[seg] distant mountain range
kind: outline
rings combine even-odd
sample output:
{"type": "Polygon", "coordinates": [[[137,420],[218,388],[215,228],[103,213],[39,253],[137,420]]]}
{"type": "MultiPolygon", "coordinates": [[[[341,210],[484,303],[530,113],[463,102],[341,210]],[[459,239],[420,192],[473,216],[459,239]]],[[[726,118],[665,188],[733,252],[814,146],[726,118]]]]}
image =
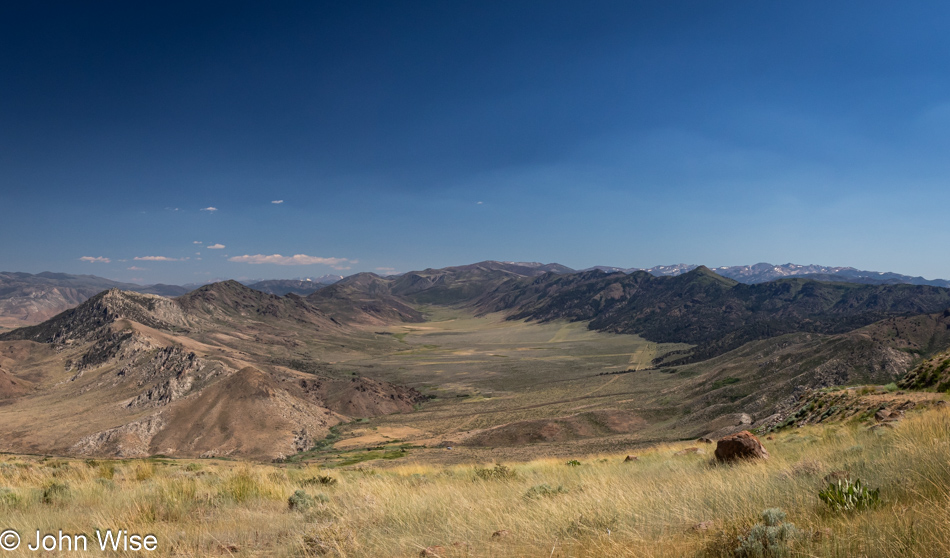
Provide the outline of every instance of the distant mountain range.
{"type": "MultiPolygon", "coordinates": [[[[819,281],[844,282],[866,284],[906,284],[936,286],[950,289],[950,281],[942,279],[928,280],[918,276],[914,277],[891,272],[880,272],[860,270],[852,267],[835,267],[816,265],[801,265],[789,263],[780,265],[775,265],[768,263],[759,263],[749,266],[730,266],[711,268],[716,274],[747,284],[761,283],[789,277],[804,277],[819,281]]],[[[645,271],[655,276],[674,276],[689,272],[701,266],[693,264],[677,264],[647,268],[621,268],[605,266],[596,266],[592,268],[607,272],[621,271],[628,274],[637,271],[645,271]]]]}
{"type": "Polygon", "coordinates": [[[343,279],[343,276],[337,275],[325,275],[317,278],[278,280],[265,280],[249,282],[241,282],[251,288],[265,293],[283,296],[291,293],[303,296],[306,296],[326,286],[343,279]]]}
{"type": "MultiPolygon", "coordinates": [[[[200,284],[176,285],[155,284],[146,286],[119,282],[91,275],[76,275],[48,272],[33,274],[17,272],[0,272],[0,330],[38,323],[80,303],[104,290],[115,288],[123,290],[172,297],[180,296],[201,286],[200,284]]],[[[759,263],[751,266],[735,266],[711,268],[717,275],[747,284],[756,284],[792,277],[811,279],[816,281],[884,285],[908,284],[950,288],[950,281],[942,279],[929,280],[890,272],[865,271],[849,267],[759,263]]],[[[480,263],[434,270],[430,269],[387,276],[393,279],[408,276],[424,285],[435,272],[448,272],[441,280],[453,284],[435,285],[433,289],[426,288],[428,299],[435,301],[448,292],[475,288],[456,278],[479,267],[488,269],[500,279],[516,276],[533,277],[547,273],[572,274],[578,271],[556,263],[487,261],[480,263]]],[[[317,278],[247,280],[241,283],[255,290],[279,296],[291,295],[308,296],[345,278],[340,275],[325,275],[317,278]]],[[[682,275],[700,266],[691,264],[678,264],[648,268],[623,268],[607,266],[597,266],[580,271],[600,270],[607,273],[620,272],[627,274],[643,271],[657,277],[682,275]]],[[[407,293],[416,287],[405,286],[407,293]]]]}

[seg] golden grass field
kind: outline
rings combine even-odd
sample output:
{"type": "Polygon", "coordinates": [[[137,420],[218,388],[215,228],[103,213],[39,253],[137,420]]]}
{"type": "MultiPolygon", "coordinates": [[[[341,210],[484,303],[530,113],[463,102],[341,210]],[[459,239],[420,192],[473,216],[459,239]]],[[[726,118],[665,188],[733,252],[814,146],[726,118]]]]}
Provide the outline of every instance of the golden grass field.
{"type": "MultiPolygon", "coordinates": [[[[772,556],[950,556],[950,412],[944,407],[911,414],[891,428],[868,429],[860,424],[829,424],[782,431],[763,441],[773,457],[764,462],[717,466],[712,459],[713,446],[699,444],[702,453],[676,454],[697,444],[681,443],[655,446],[638,452],[639,461],[623,463],[624,455],[578,456],[579,466],[569,466],[563,458],[504,464],[513,473],[510,478],[479,478],[477,471],[495,464],[437,466],[386,461],[390,468],[380,469],[375,461],[361,462],[358,468],[326,469],[310,464],[261,464],[215,460],[81,460],[12,455],[0,455],[0,528],[20,531],[25,543],[35,539],[35,531],[90,534],[110,528],[157,536],[159,547],[154,556],[418,556],[428,547],[432,556],[644,557],[733,556],[739,540],[767,508],[781,508],[802,534],[772,556]],[[873,509],[833,513],[816,497],[825,476],[836,470],[880,488],[882,503],[873,509]],[[291,510],[287,500],[300,489],[313,499],[310,509],[291,510]],[[693,529],[702,522],[712,522],[706,530],[693,529]],[[491,537],[502,529],[507,536],[491,537]]],[[[93,541],[89,552],[62,552],[65,557],[102,555],[93,541]]],[[[8,556],[35,556],[23,547],[8,556]]]]}

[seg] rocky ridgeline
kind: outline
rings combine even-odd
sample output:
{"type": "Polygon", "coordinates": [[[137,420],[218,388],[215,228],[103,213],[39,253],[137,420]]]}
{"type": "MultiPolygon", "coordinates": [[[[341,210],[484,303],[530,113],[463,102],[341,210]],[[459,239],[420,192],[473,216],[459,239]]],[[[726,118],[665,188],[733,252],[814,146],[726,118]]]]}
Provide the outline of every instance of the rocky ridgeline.
{"type": "Polygon", "coordinates": [[[934,389],[938,392],[944,392],[950,389],[950,351],[944,351],[920,363],[898,382],[900,387],[906,389],[934,389]]]}
{"type": "Polygon", "coordinates": [[[30,340],[43,343],[68,344],[87,342],[102,336],[106,327],[124,318],[152,328],[171,330],[181,330],[189,327],[189,321],[180,307],[175,301],[159,296],[112,289],[98,294],[76,308],[70,309],[39,325],[22,328],[0,335],[0,340],[30,340]]]}
{"type": "Polygon", "coordinates": [[[799,398],[799,405],[789,413],[775,415],[759,427],[759,431],[769,431],[786,427],[833,422],[855,421],[864,422],[873,426],[892,423],[903,417],[905,412],[914,409],[947,404],[938,393],[890,391],[882,387],[865,386],[830,390],[806,390],[799,398]]]}

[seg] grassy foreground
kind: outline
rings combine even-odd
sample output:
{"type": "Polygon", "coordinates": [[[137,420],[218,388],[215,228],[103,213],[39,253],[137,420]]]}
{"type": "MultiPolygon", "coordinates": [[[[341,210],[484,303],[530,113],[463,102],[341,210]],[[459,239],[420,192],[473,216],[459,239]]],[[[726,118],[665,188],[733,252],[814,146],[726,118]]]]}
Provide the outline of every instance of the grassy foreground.
{"type": "Polygon", "coordinates": [[[418,556],[428,546],[432,556],[734,556],[739,540],[768,508],[781,508],[801,534],[768,556],[950,556],[950,411],[940,408],[907,417],[893,428],[868,429],[858,425],[825,425],[782,432],[764,442],[773,456],[769,461],[720,467],[711,463],[712,446],[703,446],[700,452],[677,454],[694,444],[667,445],[639,452],[637,461],[624,463],[622,456],[583,457],[577,466],[549,459],[520,464],[436,468],[410,465],[382,470],[336,470],[306,466],[270,465],[211,460],[197,462],[168,460],[84,461],[6,455],[0,458],[0,529],[17,529],[25,541],[19,550],[5,555],[27,556],[26,542],[35,540],[35,531],[89,534],[90,552],[62,552],[69,556],[102,554],[95,542],[95,528],[155,534],[160,544],[153,556],[265,555],[270,556],[418,556]],[[880,488],[881,504],[854,512],[833,512],[817,498],[826,476],[836,470],[880,488]],[[300,489],[295,499],[297,510],[287,500],[300,489]],[[502,529],[507,535],[491,537],[502,529]]]}

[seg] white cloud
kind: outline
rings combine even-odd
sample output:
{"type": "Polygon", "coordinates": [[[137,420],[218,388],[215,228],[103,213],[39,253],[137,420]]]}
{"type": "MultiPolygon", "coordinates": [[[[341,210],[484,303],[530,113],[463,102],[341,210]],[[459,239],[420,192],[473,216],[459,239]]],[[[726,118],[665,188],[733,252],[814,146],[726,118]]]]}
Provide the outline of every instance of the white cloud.
{"type": "Polygon", "coordinates": [[[193,244],[198,245],[200,245],[204,243],[201,241],[193,241],[193,244]]]}
{"type": "Polygon", "coordinates": [[[281,204],[285,201],[283,200],[274,200],[270,203],[275,204],[281,204]]]}
{"type": "Polygon", "coordinates": [[[256,255],[246,255],[231,257],[229,261],[241,263],[258,264],[291,265],[313,265],[317,264],[326,265],[341,270],[349,269],[349,267],[344,265],[348,263],[357,263],[357,260],[351,260],[344,258],[325,258],[299,254],[292,256],[283,256],[279,254],[268,255],[258,254],[256,255]]]}
{"type": "Polygon", "coordinates": [[[214,212],[218,210],[216,207],[210,206],[209,207],[200,209],[201,211],[214,212]]]}
{"type": "Polygon", "coordinates": [[[478,201],[477,204],[478,205],[482,205],[483,203],[482,201],[478,201]]]}
{"type": "Polygon", "coordinates": [[[79,258],[79,260],[88,262],[93,263],[110,263],[112,259],[105,257],[98,257],[84,256],[79,258]]]}
{"type": "Polygon", "coordinates": [[[143,268],[135,266],[131,266],[126,269],[136,271],[144,270],[147,268],[143,268]]]}
{"type": "Polygon", "coordinates": [[[134,257],[133,259],[137,261],[180,261],[176,258],[171,258],[163,256],[146,256],[142,257],[134,257]]]}
{"type": "Polygon", "coordinates": [[[218,243],[211,245],[205,247],[208,249],[224,249],[225,245],[218,243]]]}

